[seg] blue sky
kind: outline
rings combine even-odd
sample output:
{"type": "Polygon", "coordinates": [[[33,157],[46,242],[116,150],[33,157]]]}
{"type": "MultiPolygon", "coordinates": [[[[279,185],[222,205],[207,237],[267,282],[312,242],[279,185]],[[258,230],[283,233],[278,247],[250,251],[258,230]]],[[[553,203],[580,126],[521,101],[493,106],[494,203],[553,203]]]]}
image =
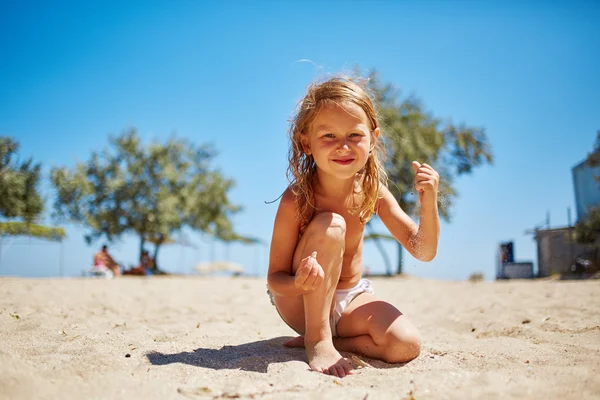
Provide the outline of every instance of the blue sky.
{"type": "MultiPolygon", "coordinates": [[[[406,94],[416,94],[434,115],[486,129],[496,161],[455,182],[459,193],[451,223],[443,223],[438,254],[435,260],[425,264],[406,257],[406,273],[443,279],[464,279],[476,271],[493,279],[498,242],[514,240],[517,261],[536,261],[535,241],[523,232],[544,222],[549,211],[552,227],[567,225],[567,207],[575,218],[571,169],[591,151],[600,122],[600,40],[600,7],[597,2],[510,1],[498,2],[453,1],[205,2],[181,1],[47,1],[0,2],[0,134],[20,140],[22,158],[32,156],[48,170],[54,166],[70,166],[88,159],[92,150],[104,149],[110,136],[134,126],[145,140],[163,140],[174,133],[198,143],[212,143],[220,153],[214,164],[237,184],[230,197],[245,209],[233,219],[237,230],[269,241],[277,204],[267,205],[263,201],[276,199],[286,186],[287,121],[309,82],[323,74],[343,72],[357,64],[366,69],[377,68],[383,81],[392,82],[406,94]]],[[[190,234],[197,248],[172,246],[161,249],[160,262],[168,271],[188,273],[194,264],[214,258],[242,263],[250,273],[265,274],[267,267],[267,248],[214,244],[190,234]]],[[[53,276],[59,271],[60,246],[26,239],[5,239],[1,250],[0,275],[53,276]]],[[[83,242],[84,229],[67,225],[68,238],[62,246],[64,275],[79,276],[101,242],[91,247],[83,242]]],[[[137,259],[138,239],[132,236],[110,246],[115,257],[130,265],[137,259]]],[[[365,261],[373,271],[383,271],[383,262],[372,243],[365,249],[365,261]]],[[[47,222],[53,194],[46,181],[41,187],[48,201],[47,222]]],[[[396,258],[396,248],[388,244],[389,254],[396,258]]]]}

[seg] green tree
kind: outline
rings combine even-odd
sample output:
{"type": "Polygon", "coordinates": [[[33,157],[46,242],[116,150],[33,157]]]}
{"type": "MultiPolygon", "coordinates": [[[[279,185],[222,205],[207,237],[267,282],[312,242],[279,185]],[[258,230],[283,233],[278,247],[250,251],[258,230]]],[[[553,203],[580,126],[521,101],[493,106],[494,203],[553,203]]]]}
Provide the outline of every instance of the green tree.
{"type": "Polygon", "coordinates": [[[0,218],[9,219],[17,219],[27,223],[31,223],[40,216],[43,210],[43,200],[38,190],[40,175],[41,164],[34,164],[31,158],[22,162],[14,160],[19,149],[19,143],[12,139],[7,137],[0,137],[0,218]]]}
{"type": "MultiPolygon", "coordinates": [[[[440,173],[439,208],[441,217],[446,221],[450,221],[452,205],[458,194],[453,185],[455,178],[464,174],[470,174],[474,168],[485,163],[491,164],[493,160],[491,149],[484,128],[468,126],[462,123],[458,124],[433,116],[425,110],[423,103],[416,96],[404,96],[389,83],[381,83],[375,70],[368,77],[368,84],[377,105],[384,146],[388,154],[385,166],[388,173],[390,190],[404,211],[413,216],[418,215],[418,196],[413,194],[414,171],[410,163],[414,160],[432,165],[440,173]]],[[[397,273],[402,274],[403,248],[398,243],[398,260],[397,273]]],[[[380,241],[381,236],[373,233],[368,236],[380,241]]],[[[392,273],[388,265],[388,274],[392,273]]]]}
{"type": "Polygon", "coordinates": [[[229,216],[240,210],[238,206],[231,204],[227,194],[235,183],[210,166],[216,153],[209,145],[196,146],[188,141],[172,137],[164,143],[154,143],[144,146],[135,129],[130,129],[119,136],[110,138],[109,147],[99,153],[93,152],[89,161],[79,163],[72,169],[61,167],[51,169],[51,180],[57,194],[54,206],[55,217],[84,225],[88,230],[86,237],[88,243],[103,236],[110,242],[127,233],[136,234],[140,239],[140,255],[147,241],[155,244],[154,257],[157,261],[159,247],[186,227],[211,234],[218,238],[228,238],[234,235],[229,216]]]}
{"type": "Polygon", "coordinates": [[[574,228],[575,237],[575,241],[582,244],[593,244],[597,240],[600,235],[600,206],[596,206],[588,210],[587,216],[577,223],[574,228]]]}
{"type": "Polygon", "coordinates": [[[40,178],[41,165],[37,164],[30,158],[22,162],[17,160],[17,155],[19,148],[19,143],[10,137],[0,137],[0,256],[4,237],[11,236],[28,236],[59,241],[63,239],[65,233],[62,228],[47,227],[35,223],[41,217],[43,210],[43,199],[38,189],[40,178]]]}
{"type": "Polygon", "coordinates": [[[589,153],[587,158],[586,160],[587,164],[591,167],[595,167],[600,166],[600,130],[597,131],[596,141],[593,148],[592,152],[589,153]]]}

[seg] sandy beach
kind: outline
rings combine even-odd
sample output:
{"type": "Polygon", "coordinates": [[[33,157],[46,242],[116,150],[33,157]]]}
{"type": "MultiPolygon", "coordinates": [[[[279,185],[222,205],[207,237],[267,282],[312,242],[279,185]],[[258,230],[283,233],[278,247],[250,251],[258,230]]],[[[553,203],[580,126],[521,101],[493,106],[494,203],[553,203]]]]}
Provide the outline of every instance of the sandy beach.
{"type": "Polygon", "coordinates": [[[287,349],[281,344],[294,333],[282,322],[266,296],[264,278],[136,277],[110,280],[88,279],[38,279],[0,278],[0,399],[229,399],[233,398],[298,399],[579,399],[600,398],[600,281],[574,281],[446,282],[409,277],[372,279],[378,295],[398,306],[417,326],[423,337],[422,355],[406,365],[392,365],[362,357],[352,359],[357,368],[355,375],[341,379],[309,371],[302,349],[287,349]]]}

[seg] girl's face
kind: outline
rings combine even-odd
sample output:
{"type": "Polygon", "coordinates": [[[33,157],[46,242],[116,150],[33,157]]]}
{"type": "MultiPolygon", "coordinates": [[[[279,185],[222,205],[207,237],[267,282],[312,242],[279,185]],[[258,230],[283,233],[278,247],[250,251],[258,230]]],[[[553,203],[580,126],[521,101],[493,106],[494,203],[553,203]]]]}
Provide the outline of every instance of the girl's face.
{"type": "Polygon", "coordinates": [[[347,102],[343,106],[336,105],[329,107],[323,107],[312,123],[308,135],[302,139],[306,154],[312,155],[319,170],[340,179],[350,179],[365,166],[369,156],[369,152],[373,149],[375,141],[379,134],[379,127],[372,132],[366,115],[362,108],[353,103],[347,102]]]}

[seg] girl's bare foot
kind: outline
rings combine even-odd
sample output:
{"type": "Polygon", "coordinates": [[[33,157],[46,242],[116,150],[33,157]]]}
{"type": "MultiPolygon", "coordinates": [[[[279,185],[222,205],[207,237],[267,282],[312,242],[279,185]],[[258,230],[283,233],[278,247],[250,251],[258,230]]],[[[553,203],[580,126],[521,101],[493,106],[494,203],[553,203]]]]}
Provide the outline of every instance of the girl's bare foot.
{"type": "Polygon", "coordinates": [[[312,370],[335,376],[342,378],[352,373],[353,368],[349,362],[341,356],[339,352],[335,349],[331,340],[323,340],[313,343],[305,341],[305,347],[309,365],[312,370]]]}

